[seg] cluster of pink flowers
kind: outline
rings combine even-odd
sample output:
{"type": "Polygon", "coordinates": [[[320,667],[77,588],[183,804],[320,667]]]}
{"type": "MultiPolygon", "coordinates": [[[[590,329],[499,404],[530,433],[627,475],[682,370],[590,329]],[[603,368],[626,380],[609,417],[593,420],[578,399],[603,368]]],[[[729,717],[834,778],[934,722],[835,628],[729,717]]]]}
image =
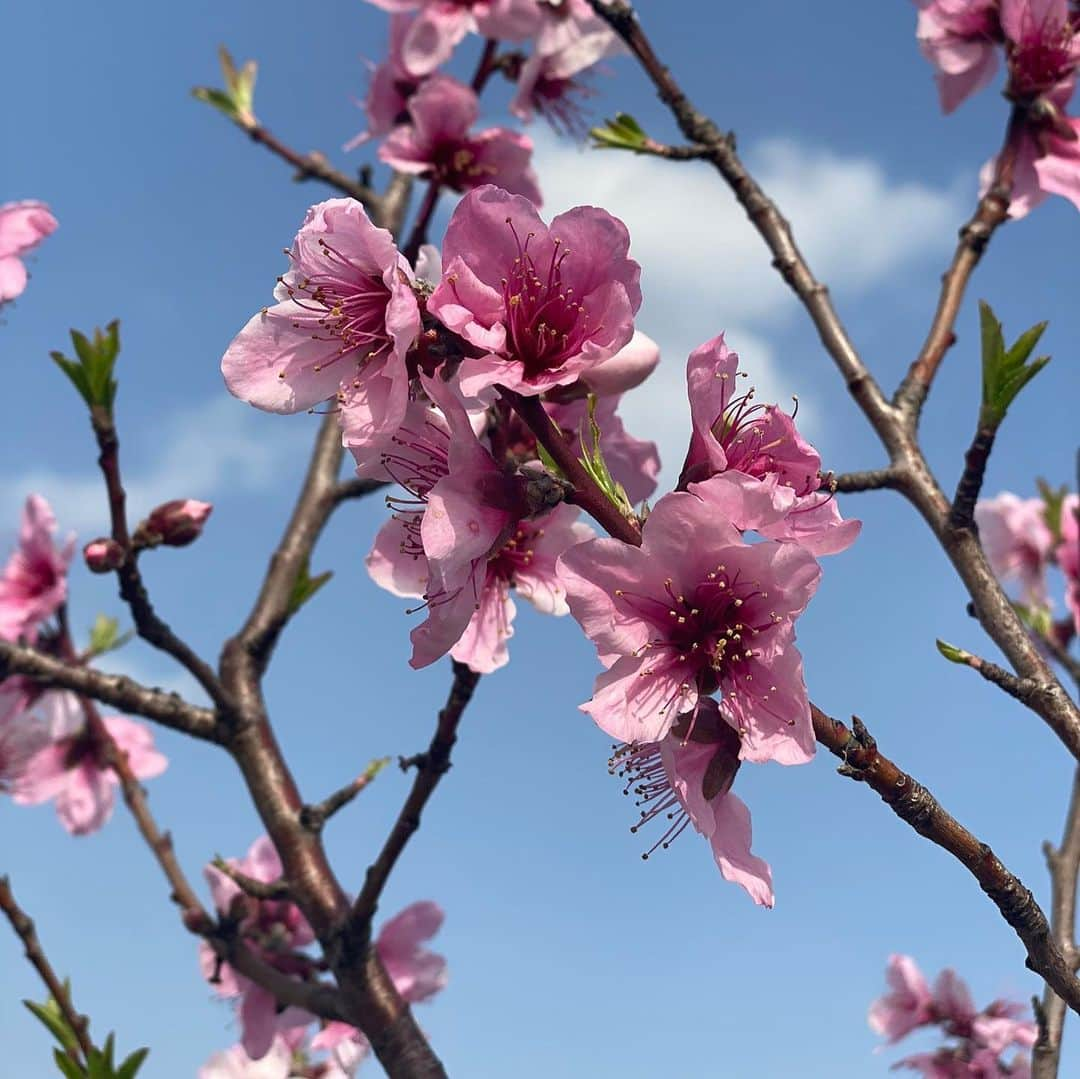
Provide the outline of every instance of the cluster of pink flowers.
{"type": "Polygon", "coordinates": [[[480,113],[477,89],[496,70],[518,82],[510,111],[522,122],[542,114],[558,131],[583,132],[579,99],[589,91],[581,76],[599,60],[617,50],[617,38],[585,0],[370,0],[391,14],[388,56],[373,69],[364,105],[368,127],[348,145],[352,146],[381,137],[378,158],[400,171],[425,177],[442,187],[461,192],[491,183],[540,205],[541,196],[531,164],[533,143],[526,135],[501,127],[474,129],[480,113]],[[470,32],[507,47],[502,54],[486,54],[472,86],[439,71],[470,32]]]}
{"type": "Polygon", "coordinates": [[[642,515],[641,546],[597,537],[579,516],[564,479],[547,468],[535,420],[576,451],[598,437],[613,503],[625,514],[655,491],[659,462],[654,446],[628,435],[616,412],[621,395],[644,381],[659,361],[659,348],[633,327],[642,292],[625,225],[601,209],[580,206],[546,223],[527,199],[487,184],[465,195],[451,217],[441,252],[426,250],[416,273],[357,204],[339,198],[312,208],[292,248],[293,267],[279,281],[277,305],[254,316],[227,351],[222,368],[232,392],[262,408],[292,412],[332,399],[360,475],[392,481],[401,489],[366,561],[373,580],[396,595],[419,598],[427,617],[412,631],[412,666],[422,667],[447,654],[484,674],[507,663],[516,592],[546,614],[572,613],[596,645],[605,670],[584,710],[622,745],[616,760],[644,793],[645,818],[679,804],[664,844],[689,821],[710,839],[720,870],[764,905],[773,903],[768,866],[751,855],[748,810],[729,791],[740,761],[801,763],[813,756],[814,738],[794,625],[820,580],[817,556],[845,550],[855,539],[860,523],[842,519],[815,450],[798,434],[793,417],[739,389],[738,357],[719,336],[693,352],[686,367],[694,430],[677,489],[642,515]],[[537,409],[525,423],[522,398],[537,409]]]}
{"type": "Polygon", "coordinates": [[[1009,492],[1004,492],[994,498],[982,500],[976,505],[975,516],[982,545],[993,570],[1004,581],[1014,581],[1020,585],[1019,601],[1032,613],[1053,617],[1054,605],[1048,583],[1048,569],[1056,566],[1063,576],[1065,604],[1069,613],[1065,619],[1052,625],[1061,646],[1067,646],[1074,635],[1080,635],[1080,500],[1076,494],[1023,499],[1009,492]]]}
{"type": "MultiPolygon", "coordinates": [[[[1080,206],[1080,120],[1065,114],[1075,87],[1075,73],[1080,60],[1080,15],[1069,0],[915,0],[919,8],[917,35],[923,54],[936,67],[942,108],[949,113],[970,95],[988,85],[997,70],[999,54],[1004,57],[1007,72],[1005,94],[1022,113],[1023,123],[1019,130],[1009,215],[1020,218],[1050,194],[1059,194],[1080,206]]],[[[982,175],[984,192],[991,184],[996,162],[989,162],[982,175]]]]}
{"type": "MultiPolygon", "coordinates": [[[[15,675],[0,683],[0,791],[7,791],[18,805],[54,801],[61,824],[72,834],[85,835],[100,829],[112,815],[118,778],[105,759],[105,749],[88,724],[81,701],[70,692],[44,691],[27,679],[15,675]]],[[[63,630],[50,623],[67,600],[67,572],[74,549],[74,536],[58,547],[55,540],[57,525],[51,509],[43,497],[31,494],[24,508],[18,544],[0,575],[0,639],[33,643],[44,652],[62,654],[63,630]]],[[[125,717],[111,716],[101,721],[139,779],[157,777],[167,766],[166,758],[156,751],[149,729],[125,717]]]]}
{"type": "Polygon", "coordinates": [[[0,304],[16,299],[25,290],[28,274],[22,258],[54,231],[58,224],[46,203],[34,200],[24,200],[0,205],[0,304]]]}
{"type": "MultiPolygon", "coordinates": [[[[370,1049],[362,1033],[346,1023],[322,1021],[300,1008],[281,1006],[272,994],[220,961],[205,941],[199,949],[200,968],[220,998],[234,1001],[241,1030],[241,1043],[211,1058],[200,1071],[200,1079],[238,1079],[257,1076],[276,1079],[310,1072],[294,1070],[298,1065],[325,1079],[344,1079],[351,1077],[370,1049]]],[[[255,899],[245,894],[230,874],[212,864],[204,870],[219,915],[234,921],[241,939],[259,958],[285,975],[307,982],[317,979],[319,969],[313,957],[303,950],[314,941],[314,934],[298,908],[288,899],[255,899]]],[[[438,932],[443,920],[443,912],[434,902],[422,901],[408,906],[383,926],[373,945],[401,997],[409,1004],[427,1001],[446,986],[446,959],[423,946],[438,932]]],[[[266,885],[281,881],[283,869],[270,839],[262,837],[253,844],[245,858],[226,862],[233,874],[266,885]]]]}
{"type": "Polygon", "coordinates": [[[927,1079],[1028,1079],[1031,1070],[1027,1051],[1036,1043],[1037,1024],[1021,1018],[1027,1010],[1021,1003],[998,999],[977,1012],[966,984],[950,968],[942,971],[931,988],[912,958],[902,955],[892,955],[885,972],[890,991],[871,1005],[868,1017],[870,1027],[892,1045],[917,1029],[936,1027],[952,1042],[934,1051],[912,1055],[897,1062],[892,1068],[916,1070],[927,1079]],[[1013,1046],[1020,1047],[1007,1064],[1001,1057],[1013,1046]]]}

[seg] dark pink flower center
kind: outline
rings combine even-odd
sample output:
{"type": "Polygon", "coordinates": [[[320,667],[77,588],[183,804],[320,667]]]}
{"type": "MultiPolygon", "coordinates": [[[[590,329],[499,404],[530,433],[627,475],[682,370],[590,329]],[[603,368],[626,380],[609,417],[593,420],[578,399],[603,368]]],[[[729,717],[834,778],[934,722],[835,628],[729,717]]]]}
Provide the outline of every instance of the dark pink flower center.
{"type": "MultiPolygon", "coordinates": [[[[318,242],[327,263],[325,271],[310,276],[295,274],[278,278],[296,305],[313,317],[318,330],[312,333],[312,339],[327,342],[329,346],[325,357],[312,368],[317,371],[348,354],[361,353],[360,361],[371,359],[392,346],[392,340],[386,328],[386,312],[392,294],[380,275],[367,270],[320,238],[318,242]]],[[[294,328],[306,328],[308,324],[294,321],[294,328]]]]}
{"type": "Polygon", "coordinates": [[[528,521],[520,521],[514,533],[488,562],[488,575],[492,575],[513,585],[518,574],[531,567],[535,557],[535,542],[544,535],[544,530],[535,528],[528,521]]]}
{"type": "Polygon", "coordinates": [[[1077,65],[1074,42],[1074,31],[1067,21],[1062,26],[1036,25],[1025,25],[1022,39],[1011,44],[1009,55],[1009,92],[1016,97],[1027,98],[1046,92],[1072,75],[1077,65]]]}
{"type": "MultiPolygon", "coordinates": [[[[684,692],[694,682],[701,693],[745,691],[744,682],[753,680],[747,665],[755,657],[754,640],[760,633],[783,621],[768,605],[768,592],[757,582],[745,580],[721,563],[690,591],[678,591],[669,577],[663,596],[650,596],[617,589],[615,594],[657,631],[644,647],[645,658],[640,677],[674,673],[681,678],[684,692]]],[[[766,701],[774,687],[752,687],[755,695],[766,701]]],[[[666,707],[681,702],[681,692],[666,707]]]]}
{"type": "Polygon", "coordinates": [[[546,265],[537,266],[528,249],[534,234],[529,232],[522,244],[511,219],[507,217],[506,222],[513,233],[518,252],[502,285],[508,342],[506,346],[511,358],[524,364],[526,378],[534,378],[559,367],[567,360],[579,354],[586,343],[599,327],[590,327],[588,314],[573,289],[563,282],[563,265],[572,253],[563,249],[561,239],[552,238],[552,251],[546,265]]]}

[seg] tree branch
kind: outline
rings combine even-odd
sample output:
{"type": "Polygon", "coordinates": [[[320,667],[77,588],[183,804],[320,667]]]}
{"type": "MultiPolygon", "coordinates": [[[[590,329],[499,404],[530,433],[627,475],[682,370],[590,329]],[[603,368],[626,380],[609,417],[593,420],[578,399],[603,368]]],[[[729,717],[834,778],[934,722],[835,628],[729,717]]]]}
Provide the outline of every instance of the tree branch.
{"type": "Polygon", "coordinates": [[[112,539],[124,550],[124,560],[116,570],[121,597],[130,608],[138,635],[156,648],[171,656],[193,676],[216,704],[226,710],[231,703],[212,667],[203,660],[157,615],[142,580],[138,565],[138,555],[132,545],[126,514],[126,495],[120,472],[118,435],[111,413],[103,406],[92,406],[91,423],[99,450],[98,463],[105,481],[110,510],[112,539]]]}
{"type": "Polygon", "coordinates": [[[832,479],[832,483],[837,493],[853,493],[883,489],[896,489],[898,482],[897,474],[891,466],[886,468],[836,474],[832,479]]]}
{"type": "MultiPolygon", "coordinates": [[[[68,1026],[74,1034],[82,1052],[84,1061],[89,1061],[93,1045],[89,1035],[89,1022],[87,1017],[76,1010],[67,987],[56,974],[41,944],[33,921],[17,903],[13,894],[9,877],[0,874],[0,910],[4,914],[22,943],[26,957],[37,972],[51,996],[56,1002],[68,1026]]],[[[78,1055],[72,1050],[68,1054],[78,1063],[78,1055]]]]}
{"type": "Polygon", "coordinates": [[[88,667],[64,661],[31,648],[0,640],[0,680],[14,674],[25,675],[44,687],[66,689],[127,713],[140,715],[175,730],[206,741],[221,742],[223,738],[214,711],[191,704],[176,694],[146,687],[123,675],[110,674],[88,667]]]}
{"type": "Polygon", "coordinates": [[[1029,890],[1006,868],[991,850],[945,811],[930,792],[877,750],[876,742],[856,716],[852,731],[811,704],[816,740],[842,761],[840,773],[868,784],[897,815],[920,834],[955,857],[968,869],[1028,950],[1026,966],[1041,976],[1074,1011],[1080,1012],[1080,985],[1072,966],[1058,948],[1046,917],[1029,890]]]}
{"type": "MultiPolygon", "coordinates": [[[[1078,874],[1080,870],[1080,768],[1074,778],[1072,793],[1066,818],[1061,846],[1055,850],[1048,841],[1043,848],[1051,878],[1051,917],[1055,942],[1074,972],[1080,964],[1080,959],[1075,938],[1078,874]]],[[[1057,1079],[1066,1012],[1066,1002],[1052,990],[1048,984],[1045,988],[1040,1011],[1039,1038],[1033,1050],[1032,1079],[1057,1079]]]]}
{"type": "Polygon", "coordinates": [[[934,378],[948,350],[955,341],[955,325],[968,283],[995,231],[1007,218],[1019,145],[1019,136],[1025,120],[1025,111],[1014,104],[1010,115],[1002,149],[998,156],[994,177],[989,188],[979,201],[974,215],[960,230],[958,243],[951,265],[943,276],[939,300],[928,335],[917,357],[895,394],[893,402],[902,412],[911,431],[915,429],[934,378]]]}
{"type": "Polygon", "coordinates": [[[332,816],[347,805],[368,786],[391,759],[386,756],[372,761],[359,776],[317,804],[303,806],[299,819],[303,827],[311,831],[320,831],[332,816]]]}
{"type": "Polygon", "coordinates": [[[362,938],[370,935],[370,925],[383,889],[397,861],[411,837],[419,827],[422,812],[442,777],[451,767],[450,755],[456,741],[458,725],[480,678],[464,664],[453,661],[454,680],[445,706],[439,713],[436,729],[427,751],[416,760],[417,775],[395,823],[374,863],[368,869],[362,889],[352,908],[349,931],[362,938]]]}

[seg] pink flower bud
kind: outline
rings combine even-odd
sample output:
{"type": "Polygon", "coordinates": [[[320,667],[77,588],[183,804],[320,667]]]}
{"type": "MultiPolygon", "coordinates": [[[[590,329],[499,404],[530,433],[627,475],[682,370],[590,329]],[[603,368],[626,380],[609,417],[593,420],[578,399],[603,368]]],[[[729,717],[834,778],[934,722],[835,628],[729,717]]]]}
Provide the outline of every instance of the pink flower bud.
{"type": "Polygon", "coordinates": [[[629,343],[608,359],[587,371],[582,378],[591,391],[600,396],[621,394],[641,384],[655,370],[660,358],[660,349],[656,342],[640,331],[635,331],[629,343]]]}
{"type": "Polygon", "coordinates": [[[178,547],[188,545],[200,536],[206,521],[212,511],[212,504],[192,499],[177,499],[157,506],[137,528],[136,538],[147,547],[161,544],[178,547]]]}
{"type": "Polygon", "coordinates": [[[94,573],[102,574],[114,571],[123,563],[125,555],[123,547],[111,538],[102,537],[85,544],[83,551],[85,562],[89,570],[94,573]]]}

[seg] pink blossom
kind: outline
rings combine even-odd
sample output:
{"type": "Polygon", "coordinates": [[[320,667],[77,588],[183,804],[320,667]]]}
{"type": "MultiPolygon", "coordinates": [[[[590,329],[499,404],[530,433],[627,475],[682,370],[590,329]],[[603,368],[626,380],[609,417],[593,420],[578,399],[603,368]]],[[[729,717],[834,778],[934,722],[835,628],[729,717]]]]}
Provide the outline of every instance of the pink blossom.
{"type": "Polygon", "coordinates": [[[178,499],[166,502],[154,508],[145,521],[141,522],[139,529],[153,546],[157,543],[177,547],[188,545],[200,536],[213,508],[212,504],[194,499],[178,499]]]}
{"type": "Polygon", "coordinates": [[[922,54],[938,70],[936,75],[942,109],[947,113],[951,112],[969,96],[989,84],[997,68],[997,47],[1003,37],[998,15],[998,0],[916,0],[919,6],[917,36],[922,54]]]}
{"type": "Polygon", "coordinates": [[[84,545],[83,551],[84,562],[91,573],[100,574],[113,572],[124,563],[126,556],[125,548],[109,537],[100,537],[84,545]]]}
{"type": "Polygon", "coordinates": [[[1045,573],[1054,541],[1045,519],[1045,504],[1041,498],[1022,499],[1008,491],[993,498],[980,500],[975,507],[975,519],[984,551],[994,573],[1004,580],[1015,580],[1021,583],[1025,602],[1043,605],[1047,600],[1045,573]]]}
{"type": "Polygon", "coordinates": [[[800,656],[794,645],[794,622],[816,590],[821,570],[813,556],[800,545],[770,541],[748,544],[731,521],[733,512],[742,513],[746,494],[721,475],[697,486],[694,493],[679,492],[662,497],[646,520],[640,549],[613,539],[597,539],[570,549],[558,562],[571,611],[595,645],[607,671],[598,677],[592,700],[580,706],[609,734],[626,743],[662,741],[680,714],[696,711],[701,697],[720,692],[722,713],[741,736],[741,758],[799,764],[813,756],[814,740],[800,656]]]}
{"type": "Polygon", "coordinates": [[[603,56],[622,49],[608,23],[596,14],[588,0],[537,0],[543,18],[535,42],[536,52],[545,55],[565,54],[570,56],[581,54],[593,57],[586,63],[591,63],[603,56]]]}
{"type": "Polygon", "coordinates": [[[33,640],[38,624],[53,615],[67,598],[67,570],[74,551],[74,537],[69,537],[60,549],[55,545],[56,519],[47,501],[41,495],[30,495],[25,503],[20,529],[18,546],[9,559],[0,577],[0,639],[13,641],[23,637],[33,640]]]}
{"type": "Polygon", "coordinates": [[[26,254],[57,228],[58,223],[45,203],[33,200],[0,204],[0,304],[15,299],[25,290],[27,279],[27,271],[20,257],[26,254]]]}
{"type": "Polygon", "coordinates": [[[22,679],[8,678],[0,683],[0,793],[7,793],[13,790],[24,773],[28,762],[49,742],[49,732],[45,724],[30,711],[32,689],[22,679]]]}
{"type": "Polygon", "coordinates": [[[629,342],[614,355],[589,369],[584,375],[582,380],[589,390],[599,396],[618,396],[640,385],[653,373],[660,359],[659,345],[645,333],[635,330],[629,342]]]}
{"type": "Polygon", "coordinates": [[[978,1044],[998,1055],[1014,1044],[1029,1050],[1037,1041],[1038,1027],[1033,1021],[1018,1019],[1026,1010],[1023,1005],[1009,1001],[995,1001],[971,1021],[972,1038],[978,1044]]]}
{"type": "Polygon", "coordinates": [[[1077,517],[1080,512],[1080,497],[1074,494],[1066,497],[1062,505],[1061,522],[1061,533],[1062,541],[1056,552],[1056,560],[1066,580],[1066,602],[1074,620],[1075,632],[1080,636],[1080,522],[1077,517]]]}
{"type": "Polygon", "coordinates": [[[397,503],[399,511],[381,529],[366,562],[371,577],[382,587],[400,596],[422,597],[427,601],[428,619],[414,630],[412,666],[423,666],[447,652],[480,673],[488,673],[506,664],[515,608],[509,592],[513,589],[546,614],[566,614],[565,593],[554,569],[557,558],[568,547],[593,536],[591,528],[576,521],[577,510],[564,504],[536,519],[526,521],[521,478],[504,473],[473,433],[466,413],[445,384],[426,379],[424,384],[443,407],[442,415],[414,404],[393,451],[384,455],[384,467],[417,501],[397,503]]]}
{"type": "Polygon", "coordinates": [[[795,541],[817,555],[838,553],[853,544],[861,529],[861,522],[842,519],[832,493],[822,487],[820,455],[795,429],[794,419],[776,406],[754,404],[754,388],[738,393],[738,355],[726,347],[722,333],[691,352],[686,369],[692,421],[692,437],[680,479],[680,489],[717,474],[736,472],[763,481],[775,478],[773,489],[788,488],[791,495],[778,491],[785,512],[772,522],[762,523],[758,530],[769,538],[795,541]]]}
{"type": "Polygon", "coordinates": [[[488,38],[515,40],[524,40],[536,32],[540,21],[536,0],[369,0],[373,4],[389,12],[419,12],[404,39],[402,46],[402,59],[407,69],[415,76],[427,76],[450,58],[456,45],[471,31],[488,38]]]}
{"type": "MultiPolygon", "coordinates": [[[[114,788],[120,783],[117,775],[105,762],[103,749],[87,727],[62,738],[39,750],[25,766],[15,788],[14,801],[19,804],[36,804],[55,799],[57,813],[64,828],[73,835],[86,835],[98,830],[110,819],[114,806],[114,788]]],[[[120,717],[104,717],[103,723],[110,736],[127,759],[133,773],[139,780],[159,776],[167,766],[167,759],[155,749],[150,730],[142,724],[120,717]]]]}
{"type": "Polygon", "coordinates": [[[531,163],[533,144],[528,137],[508,129],[497,127],[471,132],[479,116],[479,103],[476,93],[469,87],[448,76],[436,75],[428,79],[407,101],[410,123],[397,126],[382,143],[378,151],[380,159],[399,171],[424,176],[455,191],[467,191],[492,183],[507,191],[521,195],[540,205],[541,195],[531,163]]]}
{"type": "Polygon", "coordinates": [[[578,206],[545,225],[530,201],[487,185],[462,198],[450,221],[443,246],[444,277],[428,301],[428,312],[484,354],[463,360],[459,373],[462,392],[471,397],[496,383],[529,396],[572,383],[631,342],[634,315],[640,306],[639,265],[628,257],[629,237],[624,224],[603,210],[578,206]]]}
{"type": "Polygon", "coordinates": [[[1009,75],[1006,94],[1015,99],[1030,101],[1039,96],[1061,90],[1066,98],[1072,93],[1071,81],[1080,57],[1080,41],[1073,26],[1068,0],[1001,0],[1001,24],[1005,34],[1009,75]]]}
{"type": "Polygon", "coordinates": [[[345,146],[346,150],[354,149],[374,137],[380,137],[389,133],[395,125],[405,120],[408,101],[424,80],[408,70],[403,57],[403,47],[414,21],[408,14],[393,14],[390,20],[390,38],[388,56],[381,62],[372,68],[367,92],[363,104],[368,123],[367,130],[353,138],[345,146]]]}
{"type": "Polygon", "coordinates": [[[276,1038],[269,1051],[257,1060],[253,1060],[247,1053],[242,1045],[236,1045],[227,1050],[214,1054],[199,1070],[197,1079],[288,1079],[292,1073],[293,1050],[282,1038],[276,1038]]]}
{"type": "MultiPolygon", "coordinates": [[[[1080,119],[1064,116],[1051,102],[1047,107],[1048,120],[1030,124],[1020,131],[1008,211],[1009,217],[1020,219],[1054,193],[1067,199],[1080,209],[1080,119]]],[[[980,196],[985,195],[993,181],[997,165],[996,157],[985,164],[980,173],[980,196]]]]}
{"type": "Polygon", "coordinates": [[[891,991],[871,1004],[868,1016],[869,1026],[877,1033],[885,1037],[890,1044],[898,1041],[915,1029],[935,1021],[932,993],[924,977],[912,957],[894,953],[889,959],[886,971],[886,979],[891,991]]]}
{"type": "MultiPolygon", "coordinates": [[[[210,864],[204,871],[216,908],[223,914],[230,914],[235,900],[242,898],[247,909],[238,929],[246,944],[271,965],[289,974],[301,973],[307,961],[295,951],[314,941],[314,934],[298,907],[288,900],[257,900],[245,896],[239,886],[223,871],[210,864]]],[[[311,1018],[291,1010],[279,1013],[277,1001],[271,993],[219,961],[205,941],[199,948],[199,961],[204,976],[213,983],[219,996],[238,999],[243,1050],[255,1061],[270,1052],[277,1034],[311,1018]]],[[[265,835],[254,842],[244,860],[229,859],[228,864],[237,872],[262,883],[272,883],[281,879],[283,868],[273,843],[265,835]]]]}
{"type": "Polygon", "coordinates": [[[711,698],[704,698],[695,717],[685,716],[661,742],[627,745],[617,750],[611,761],[611,769],[627,779],[625,793],[634,792],[641,815],[632,832],[656,818],[668,823],[664,834],[643,857],[647,858],[659,847],[665,848],[690,824],[709,840],[715,861],[725,879],[740,884],[757,904],[772,908],[774,901],[770,867],[750,852],[751,828],[748,807],[729,790],[739,767],[740,738],[711,698]]]}
{"type": "Polygon", "coordinates": [[[943,1023],[962,1031],[967,1031],[975,1017],[976,1011],[967,985],[953,969],[947,968],[940,972],[934,983],[933,992],[933,1006],[935,1021],[943,1023]]]}
{"type": "Polygon", "coordinates": [[[353,450],[378,443],[400,425],[408,397],[409,374],[404,360],[420,329],[420,314],[413,290],[411,268],[397,250],[389,232],[373,225],[360,204],[350,199],[332,199],[311,207],[289,253],[293,265],[275,288],[276,304],[254,316],[233,341],[221,362],[226,384],[234,395],[262,409],[285,414],[307,409],[336,396],[343,408],[342,422],[353,450]]]}

